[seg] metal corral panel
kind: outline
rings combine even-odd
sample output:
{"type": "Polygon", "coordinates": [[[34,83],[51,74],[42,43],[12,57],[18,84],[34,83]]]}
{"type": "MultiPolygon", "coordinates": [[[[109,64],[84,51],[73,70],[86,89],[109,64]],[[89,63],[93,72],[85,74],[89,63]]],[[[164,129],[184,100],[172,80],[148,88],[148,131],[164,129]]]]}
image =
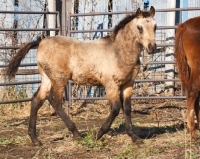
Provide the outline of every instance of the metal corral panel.
{"type": "MultiPolygon", "coordinates": [[[[167,13],[165,12],[156,12],[155,17],[155,21],[156,19],[157,26],[167,26],[167,13]]],[[[162,4],[160,0],[150,0],[149,6],[153,6],[156,9],[166,9],[167,7],[168,0],[162,0],[162,4]]],[[[166,39],[166,30],[157,30],[156,33],[156,40],[158,44],[160,44],[165,43],[166,39]]],[[[154,57],[154,61],[156,59],[158,61],[163,61],[164,59],[164,50],[166,49],[161,48],[162,52],[157,52],[154,57]]],[[[163,66],[159,65],[156,67],[155,65],[149,70],[154,71],[164,71],[163,68],[163,66]]]]}
{"type": "MultiPolygon", "coordinates": [[[[78,22],[77,20],[78,26],[78,30],[90,30],[103,29],[107,29],[108,27],[108,16],[106,15],[102,15],[100,16],[92,16],[78,17],[78,22]]],[[[92,1],[84,0],[79,0],[78,9],[78,13],[82,13],[99,12],[108,12],[108,0],[96,0],[92,1]]],[[[79,40],[84,40],[89,39],[93,40],[101,37],[105,35],[107,35],[107,33],[97,32],[93,33],[80,33],[77,35],[76,35],[79,40]]]]}
{"type": "MultiPolygon", "coordinates": [[[[140,8],[143,9],[144,7],[144,5],[143,0],[113,0],[113,12],[126,11],[135,11],[138,9],[136,8],[140,8]]],[[[112,23],[113,27],[117,24],[118,24],[119,21],[123,19],[124,16],[125,18],[125,15],[121,14],[117,14],[119,15],[113,15],[112,18],[112,23]]]]}
{"type": "MultiPolygon", "coordinates": [[[[158,78],[163,79],[161,78],[173,79],[174,77],[174,65],[172,64],[168,64],[166,65],[151,65],[153,66],[149,68],[151,76],[151,78],[158,78]],[[161,72],[161,74],[157,73],[160,72],[161,72]]],[[[175,12],[156,12],[155,17],[156,23],[157,21],[157,26],[174,26],[175,24],[175,12]]],[[[164,48],[160,48],[160,50],[154,54],[153,61],[174,61],[173,51],[173,47],[162,47],[164,48]]],[[[175,33],[173,29],[169,29],[165,30],[157,30],[156,33],[156,38],[157,44],[169,43],[173,43],[174,35],[175,33]]],[[[154,6],[155,9],[160,9],[175,8],[176,4],[176,2],[171,0],[161,0],[163,1],[157,0],[150,0],[150,5],[148,6],[154,6]]],[[[161,84],[156,85],[156,92],[164,91],[166,86],[169,88],[173,85],[173,82],[168,83],[166,82],[164,88],[162,84],[160,85],[161,84]]],[[[169,89],[171,90],[166,90],[173,94],[173,89],[169,89]]]]}
{"type": "MultiPolygon", "coordinates": [[[[156,20],[158,26],[166,26],[167,24],[167,13],[165,12],[156,12],[155,16],[155,20],[156,20]]],[[[149,6],[154,6],[155,9],[167,9],[167,4],[168,0],[162,0],[162,4],[160,0],[150,0],[150,2],[149,6]]]]}
{"type": "MultiPolygon", "coordinates": [[[[188,0],[188,7],[199,7],[200,5],[200,0],[188,0]]],[[[200,11],[188,11],[188,19],[198,16],[200,16],[200,11]]]]}
{"type": "MultiPolygon", "coordinates": [[[[29,28],[43,28],[44,15],[36,14],[19,14],[18,17],[18,28],[28,29],[29,28]]],[[[43,11],[44,7],[44,4],[45,0],[41,0],[37,1],[33,0],[29,0],[23,1],[25,0],[19,0],[18,5],[19,6],[18,9],[20,11],[43,11]]],[[[41,34],[41,31],[31,31],[33,32],[27,31],[21,31],[17,33],[18,37],[17,39],[19,44],[25,43],[30,41],[34,39],[39,34],[41,34]]],[[[31,49],[22,62],[23,63],[36,63],[36,50],[38,49],[31,49]]],[[[37,75],[17,75],[16,78],[17,81],[29,81],[40,80],[40,75],[36,74],[37,75]]],[[[22,88],[25,89],[28,97],[32,97],[33,93],[37,90],[38,86],[38,84],[34,84],[30,85],[26,85],[26,88],[22,88]]],[[[19,69],[36,69],[39,67],[35,66],[30,66],[26,67],[22,67],[19,69]]],[[[20,89],[22,89],[21,86],[20,89]]]]}
{"type": "MultiPolygon", "coordinates": [[[[12,28],[13,26],[14,16],[11,14],[0,14],[0,28],[12,28]]],[[[4,32],[6,31],[1,31],[0,34],[0,45],[2,45],[11,46],[12,44],[12,39],[11,34],[4,32]]],[[[0,10],[5,11],[15,10],[14,9],[13,1],[11,0],[10,1],[0,0],[0,10]]],[[[6,54],[11,50],[2,50],[4,49],[0,50],[0,64],[5,64],[9,58],[10,57],[6,54]]],[[[0,80],[1,82],[1,78],[0,80]]]]}
{"type": "MultiPolygon", "coordinates": [[[[0,14],[0,28],[12,28],[13,26],[13,22],[14,16],[11,14],[0,14]]],[[[4,31],[0,32],[0,45],[4,45],[11,46],[12,44],[12,38],[10,33],[5,33],[7,32],[4,31]]],[[[9,0],[11,1],[0,0],[0,10],[5,11],[14,10],[14,8],[13,1],[9,0]]],[[[1,49],[0,52],[0,65],[3,64],[4,64],[8,61],[9,57],[8,53],[12,50],[5,50],[1,49]]],[[[3,87],[0,87],[0,100],[2,99],[3,95],[3,87]]],[[[0,75],[0,82],[3,83],[5,78],[3,78],[5,77],[0,75]]]]}

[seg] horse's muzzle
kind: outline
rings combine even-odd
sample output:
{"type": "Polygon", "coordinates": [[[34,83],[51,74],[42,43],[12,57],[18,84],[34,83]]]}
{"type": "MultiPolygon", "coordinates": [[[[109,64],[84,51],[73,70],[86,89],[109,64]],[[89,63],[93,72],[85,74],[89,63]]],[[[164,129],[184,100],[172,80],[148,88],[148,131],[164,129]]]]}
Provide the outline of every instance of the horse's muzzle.
{"type": "Polygon", "coordinates": [[[157,47],[156,43],[151,44],[153,43],[149,43],[148,45],[147,52],[150,54],[154,53],[157,47]]]}

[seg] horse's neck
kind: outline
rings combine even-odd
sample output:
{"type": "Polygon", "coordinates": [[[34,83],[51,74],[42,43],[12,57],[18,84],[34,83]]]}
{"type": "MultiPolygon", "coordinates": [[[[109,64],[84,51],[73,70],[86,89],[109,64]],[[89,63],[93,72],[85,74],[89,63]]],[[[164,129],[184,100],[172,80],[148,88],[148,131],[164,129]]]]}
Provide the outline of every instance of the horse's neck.
{"type": "Polygon", "coordinates": [[[119,55],[120,57],[121,55],[121,60],[126,62],[126,64],[130,64],[137,63],[139,58],[139,56],[141,52],[143,47],[139,44],[138,44],[136,40],[136,36],[134,32],[130,29],[127,27],[126,27],[122,30],[120,30],[120,31],[116,37],[115,42],[115,47],[117,48],[116,50],[119,55]]]}

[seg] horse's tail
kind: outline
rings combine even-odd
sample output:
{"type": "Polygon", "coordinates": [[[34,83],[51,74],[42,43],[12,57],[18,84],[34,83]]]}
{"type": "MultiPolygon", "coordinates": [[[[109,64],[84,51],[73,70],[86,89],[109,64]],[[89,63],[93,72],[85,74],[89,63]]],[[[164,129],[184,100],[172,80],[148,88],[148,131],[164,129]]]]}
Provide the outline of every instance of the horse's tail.
{"type": "Polygon", "coordinates": [[[185,88],[185,87],[189,81],[190,80],[191,70],[191,69],[188,63],[187,64],[187,59],[184,48],[182,38],[183,34],[186,29],[186,27],[182,24],[180,24],[177,29],[177,31],[175,37],[175,57],[179,73],[179,77],[181,81],[183,88],[185,88]]]}
{"type": "Polygon", "coordinates": [[[17,52],[15,56],[13,56],[6,69],[6,76],[7,74],[10,78],[15,76],[16,73],[21,62],[25,57],[29,50],[34,47],[38,46],[42,39],[41,37],[37,37],[37,40],[35,41],[30,42],[21,47],[17,52]]]}

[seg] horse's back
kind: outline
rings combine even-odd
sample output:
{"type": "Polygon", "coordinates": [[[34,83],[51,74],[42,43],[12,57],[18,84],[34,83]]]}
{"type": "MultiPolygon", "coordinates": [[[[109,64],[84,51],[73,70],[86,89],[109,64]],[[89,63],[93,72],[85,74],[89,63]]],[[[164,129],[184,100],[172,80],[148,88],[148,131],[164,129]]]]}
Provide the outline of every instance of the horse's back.
{"type": "Polygon", "coordinates": [[[191,29],[191,31],[199,31],[200,29],[200,16],[199,16],[197,17],[196,17],[189,19],[182,24],[188,29],[191,29]]]}
{"type": "Polygon", "coordinates": [[[40,44],[38,48],[37,55],[37,61],[39,66],[44,72],[50,76],[54,73],[54,77],[49,78],[55,78],[56,76],[61,77],[63,73],[67,76],[62,78],[64,78],[73,80],[80,84],[95,85],[100,85],[103,79],[103,77],[99,81],[99,77],[103,76],[107,73],[108,67],[111,74],[120,71],[116,67],[114,68],[112,67],[116,66],[116,62],[113,62],[114,56],[111,52],[113,52],[112,47],[107,45],[103,39],[95,40],[81,41],[74,38],[69,37],[55,36],[56,37],[45,38],[40,44]]]}
{"type": "Polygon", "coordinates": [[[183,45],[184,49],[187,59],[187,61],[190,67],[194,67],[195,68],[200,65],[200,17],[194,17],[196,18],[192,18],[185,22],[182,27],[184,26],[185,30],[182,37],[183,45]]]}

